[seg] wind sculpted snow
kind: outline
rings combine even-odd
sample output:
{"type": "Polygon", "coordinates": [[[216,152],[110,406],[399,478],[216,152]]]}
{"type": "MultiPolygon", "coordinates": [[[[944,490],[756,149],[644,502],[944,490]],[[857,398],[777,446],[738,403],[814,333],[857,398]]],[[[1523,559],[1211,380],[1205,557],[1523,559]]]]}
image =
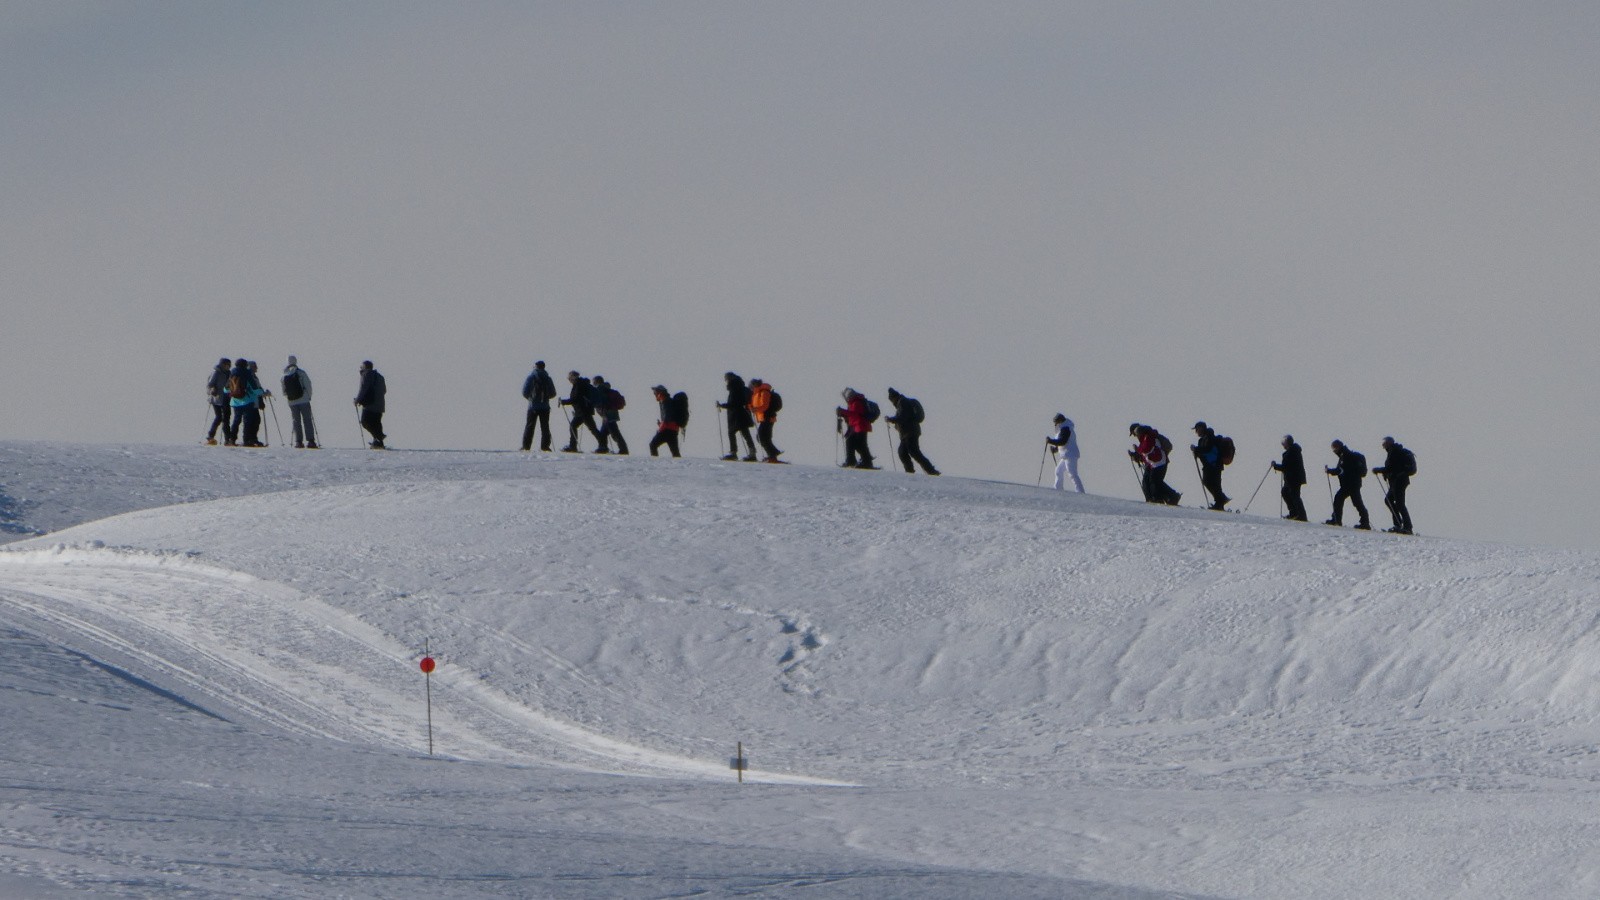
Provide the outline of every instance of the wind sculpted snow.
{"type": "MultiPolygon", "coordinates": [[[[126,456],[82,447],[8,444],[8,493],[46,517],[27,528],[83,523],[0,551],[0,620],[23,646],[58,648],[154,698],[140,744],[180,754],[193,732],[224,735],[191,750],[196,767],[228,771],[227,755],[293,747],[360,774],[334,802],[367,817],[397,791],[430,795],[416,664],[425,645],[441,665],[433,680],[435,740],[453,791],[489,808],[481,825],[505,829],[559,792],[558,847],[600,819],[624,839],[644,896],[685,887],[666,860],[695,859],[710,892],[741,893],[749,872],[714,861],[713,847],[748,847],[851,877],[821,879],[838,896],[1138,896],[1147,891],[1262,897],[1591,895],[1600,863],[1594,838],[1596,642],[1596,554],[1386,537],[982,482],[710,462],[475,454],[288,453],[150,448],[126,456]],[[740,740],[751,752],[754,785],[732,792],[727,758],[740,740]],[[75,492],[81,479],[96,482],[92,503],[75,492]],[[57,456],[73,459],[71,479],[52,467],[57,456]]],[[[604,894],[601,865],[590,882],[465,881],[440,869],[429,884],[448,893],[604,894]]],[[[25,832],[55,860],[15,868],[70,885],[72,827],[27,817],[25,832]]],[[[171,884],[210,890],[305,884],[290,858],[263,854],[244,883],[211,874],[171,884]]],[[[281,815],[298,808],[302,774],[277,764],[245,784],[286,786],[281,815]]],[[[391,870],[409,869],[399,829],[369,840],[391,870]]],[[[157,845],[184,830],[147,825],[131,838],[159,869],[157,845]]],[[[382,896],[395,882],[344,874],[340,893],[382,896]]],[[[480,873],[522,871],[475,846],[480,873]]],[[[79,751],[89,772],[130,765],[79,751]]],[[[296,833],[308,845],[324,836],[308,824],[296,833]]],[[[780,879],[761,891],[800,890],[780,879]]]]}

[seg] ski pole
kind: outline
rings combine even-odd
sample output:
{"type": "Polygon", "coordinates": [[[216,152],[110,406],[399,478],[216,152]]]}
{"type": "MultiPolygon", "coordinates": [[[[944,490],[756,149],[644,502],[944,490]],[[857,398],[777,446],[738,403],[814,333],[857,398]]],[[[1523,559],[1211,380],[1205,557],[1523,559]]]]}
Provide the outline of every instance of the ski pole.
{"type": "Polygon", "coordinates": [[[275,428],[280,440],[280,447],[284,444],[284,440],[280,422],[276,413],[275,398],[269,395],[268,398],[269,408],[271,412],[275,428]]]}
{"type": "Polygon", "coordinates": [[[1197,477],[1201,482],[1203,496],[1207,497],[1209,501],[1208,506],[1216,504],[1215,498],[1210,493],[1209,489],[1206,488],[1204,477],[1202,473],[1199,457],[1196,454],[1193,458],[1197,474],[1197,477]]]}
{"type": "MultiPolygon", "coordinates": [[[[719,435],[719,455],[725,456],[730,455],[731,451],[727,450],[723,450],[723,432],[727,430],[724,417],[725,411],[721,403],[717,407],[718,411],[719,427],[718,431],[719,435]]],[[[731,443],[734,439],[733,435],[729,434],[727,440],[731,443]]]]}
{"type": "MultiPolygon", "coordinates": [[[[1130,464],[1136,484],[1139,489],[1141,496],[1145,495],[1144,486],[1144,482],[1141,473],[1141,468],[1138,462],[1130,456],[1130,464]]],[[[1145,500],[1149,501],[1149,497],[1145,496],[1145,500]]]]}
{"type": "MultiPolygon", "coordinates": [[[[1247,512],[1251,504],[1266,480],[1273,470],[1269,462],[1266,472],[1244,508],[1240,513],[1247,512]]],[[[1280,499],[1280,507],[1281,505],[1281,497],[1280,499]]]]}
{"type": "Polygon", "coordinates": [[[1042,486],[1042,477],[1045,466],[1045,462],[1050,450],[1050,445],[1046,442],[1042,451],[1038,478],[1036,482],[1036,486],[1042,486]]]}
{"type": "Polygon", "coordinates": [[[355,413],[358,430],[358,448],[363,448],[367,445],[366,436],[361,421],[361,412],[358,406],[355,413]]]}

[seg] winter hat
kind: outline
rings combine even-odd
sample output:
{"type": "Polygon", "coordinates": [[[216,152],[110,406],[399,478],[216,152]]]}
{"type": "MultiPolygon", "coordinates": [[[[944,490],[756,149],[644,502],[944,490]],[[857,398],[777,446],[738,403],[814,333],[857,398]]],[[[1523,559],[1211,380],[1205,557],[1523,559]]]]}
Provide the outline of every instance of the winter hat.
{"type": "Polygon", "coordinates": [[[297,367],[297,357],[294,355],[289,355],[287,361],[288,365],[291,367],[297,367]]]}
{"type": "Polygon", "coordinates": [[[662,385],[655,385],[651,390],[655,393],[659,393],[664,395],[668,393],[668,391],[666,387],[662,385]]]}
{"type": "Polygon", "coordinates": [[[1058,423],[1062,423],[1066,421],[1065,415],[1061,413],[1057,413],[1053,418],[1053,422],[1058,423]]]}
{"type": "Polygon", "coordinates": [[[887,394],[891,400],[898,399],[903,396],[894,388],[891,387],[887,389],[887,394]]]}

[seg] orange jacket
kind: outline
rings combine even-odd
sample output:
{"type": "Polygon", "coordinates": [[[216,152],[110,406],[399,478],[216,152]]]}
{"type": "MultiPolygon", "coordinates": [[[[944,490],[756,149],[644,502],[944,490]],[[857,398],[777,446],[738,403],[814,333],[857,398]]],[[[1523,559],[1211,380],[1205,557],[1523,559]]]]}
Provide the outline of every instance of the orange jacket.
{"type": "Polygon", "coordinates": [[[751,387],[751,398],[749,406],[756,422],[764,422],[766,418],[766,413],[771,401],[772,388],[770,384],[763,383],[751,387]]]}

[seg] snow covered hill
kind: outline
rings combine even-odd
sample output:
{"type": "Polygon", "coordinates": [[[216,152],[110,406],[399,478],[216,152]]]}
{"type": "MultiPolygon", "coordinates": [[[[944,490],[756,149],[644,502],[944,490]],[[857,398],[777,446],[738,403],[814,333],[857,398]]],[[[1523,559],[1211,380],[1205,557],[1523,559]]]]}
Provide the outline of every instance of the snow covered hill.
{"type": "Polygon", "coordinates": [[[0,457],[0,635],[9,664],[0,674],[14,739],[4,753],[0,893],[93,888],[110,893],[275,896],[656,896],[686,893],[834,896],[1593,896],[1600,887],[1596,818],[1600,555],[1385,536],[967,480],[707,461],[482,453],[243,450],[5,443],[0,457]],[[428,759],[419,659],[426,648],[441,664],[431,681],[436,758],[428,759]],[[740,741],[754,770],[737,786],[728,762],[740,741]]]}

